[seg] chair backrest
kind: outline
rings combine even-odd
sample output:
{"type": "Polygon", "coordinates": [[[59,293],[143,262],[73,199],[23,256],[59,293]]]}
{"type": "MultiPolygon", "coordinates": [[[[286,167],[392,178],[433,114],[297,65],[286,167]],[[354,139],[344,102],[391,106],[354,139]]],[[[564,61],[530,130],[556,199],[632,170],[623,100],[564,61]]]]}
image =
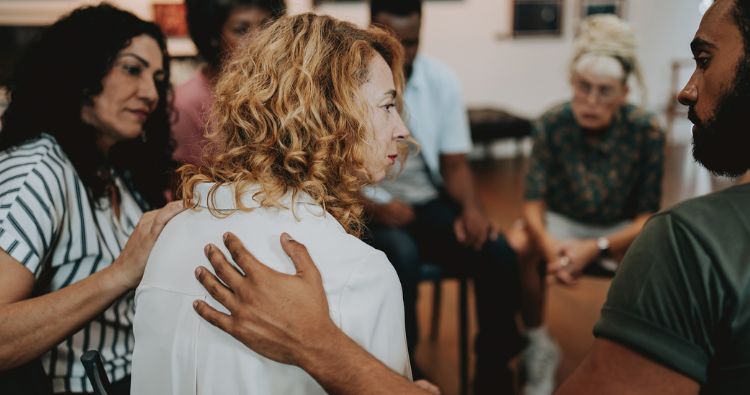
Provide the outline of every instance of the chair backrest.
{"type": "Polygon", "coordinates": [[[468,109],[468,115],[470,123],[472,141],[476,143],[491,143],[499,139],[512,138],[522,138],[530,135],[532,127],[530,120],[510,113],[504,110],[491,108],[468,109]]]}

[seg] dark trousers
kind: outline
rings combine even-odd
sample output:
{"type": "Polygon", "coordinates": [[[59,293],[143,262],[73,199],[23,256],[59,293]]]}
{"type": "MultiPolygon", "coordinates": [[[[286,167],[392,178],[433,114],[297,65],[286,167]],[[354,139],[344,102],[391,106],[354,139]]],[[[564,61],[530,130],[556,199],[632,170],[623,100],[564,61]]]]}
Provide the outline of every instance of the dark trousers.
{"type": "Polygon", "coordinates": [[[477,360],[476,365],[475,394],[499,394],[512,392],[512,377],[508,368],[508,361],[520,351],[522,342],[514,317],[518,310],[520,293],[519,270],[515,254],[503,238],[493,241],[488,241],[480,251],[462,246],[455,237],[453,225],[460,209],[443,197],[414,207],[416,220],[403,228],[396,228],[371,225],[370,229],[371,237],[368,241],[386,254],[399,275],[403,291],[407,340],[411,355],[417,342],[416,303],[420,269],[419,265],[426,261],[439,264],[448,275],[454,274],[470,276],[473,280],[479,329],[475,344],[477,360]]]}

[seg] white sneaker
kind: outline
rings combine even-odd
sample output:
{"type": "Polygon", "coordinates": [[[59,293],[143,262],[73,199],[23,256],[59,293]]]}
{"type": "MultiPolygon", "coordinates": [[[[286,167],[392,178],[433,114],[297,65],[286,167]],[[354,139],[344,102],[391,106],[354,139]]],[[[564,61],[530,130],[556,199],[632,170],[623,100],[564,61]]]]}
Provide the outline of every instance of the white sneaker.
{"type": "Polygon", "coordinates": [[[552,394],[555,388],[555,381],[556,373],[561,357],[561,352],[559,347],[552,338],[546,335],[542,338],[531,342],[521,354],[521,367],[525,373],[526,381],[523,388],[523,394],[528,395],[548,395],[552,394]]]}

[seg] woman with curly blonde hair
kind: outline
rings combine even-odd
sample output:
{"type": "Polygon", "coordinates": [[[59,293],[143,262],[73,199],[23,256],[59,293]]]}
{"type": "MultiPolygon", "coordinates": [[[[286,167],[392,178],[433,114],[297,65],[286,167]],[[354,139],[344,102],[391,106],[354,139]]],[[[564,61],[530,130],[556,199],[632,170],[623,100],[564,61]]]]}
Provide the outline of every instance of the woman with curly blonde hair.
{"type": "Polygon", "coordinates": [[[216,85],[216,102],[210,117],[209,145],[201,167],[189,165],[181,168],[183,200],[193,208],[174,218],[163,232],[152,251],[142,283],[136,292],[135,346],[132,393],[149,394],[241,393],[246,394],[323,394],[323,389],[302,370],[261,357],[195,314],[191,306],[196,298],[222,309],[192,275],[194,264],[203,260],[204,244],[223,245],[217,237],[228,230],[245,242],[256,257],[278,271],[294,273],[294,266],[276,241],[282,231],[310,246],[310,254],[319,264],[332,319],[342,330],[393,370],[411,377],[405,336],[403,307],[399,279],[384,254],[359,241],[362,208],[357,195],[363,186],[381,180],[405,150],[400,143],[409,135],[399,114],[403,84],[401,46],[390,34],[377,28],[362,29],[329,17],[308,14],[280,18],[234,54],[216,85]]]}

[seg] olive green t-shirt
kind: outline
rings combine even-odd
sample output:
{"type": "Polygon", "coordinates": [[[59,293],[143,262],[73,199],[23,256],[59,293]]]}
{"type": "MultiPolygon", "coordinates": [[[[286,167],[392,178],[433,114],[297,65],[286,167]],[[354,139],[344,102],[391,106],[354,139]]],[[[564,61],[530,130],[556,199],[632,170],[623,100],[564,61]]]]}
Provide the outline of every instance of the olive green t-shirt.
{"type": "Polygon", "coordinates": [[[703,393],[750,393],[750,185],[743,185],[685,202],[652,218],[630,248],[613,281],[599,321],[594,328],[594,335],[622,344],[701,383],[703,393]]]}

